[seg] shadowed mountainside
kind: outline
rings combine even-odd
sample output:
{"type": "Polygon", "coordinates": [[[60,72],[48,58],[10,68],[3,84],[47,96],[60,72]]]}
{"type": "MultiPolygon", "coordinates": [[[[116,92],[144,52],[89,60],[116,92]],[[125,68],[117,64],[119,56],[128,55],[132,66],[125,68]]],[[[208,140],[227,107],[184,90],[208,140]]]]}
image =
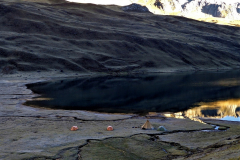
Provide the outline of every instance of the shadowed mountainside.
{"type": "Polygon", "coordinates": [[[239,51],[240,49],[240,28],[206,23],[193,20],[181,17],[153,15],[151,12],[124,12],[120,6],[104,6],[89,4],[81,4],[66,2],[62,0],[42,0],[41,3],[20,1],[0,1],[0,40],[1,44],[0,49],[0,71],[4,74],[15,73],[21,71],[72,71],[82,73],[102,72],[106,73],[121,72],[164,72],[194,70],[221,69],[227,69],[239,67],[240,57],[239,51]]]}

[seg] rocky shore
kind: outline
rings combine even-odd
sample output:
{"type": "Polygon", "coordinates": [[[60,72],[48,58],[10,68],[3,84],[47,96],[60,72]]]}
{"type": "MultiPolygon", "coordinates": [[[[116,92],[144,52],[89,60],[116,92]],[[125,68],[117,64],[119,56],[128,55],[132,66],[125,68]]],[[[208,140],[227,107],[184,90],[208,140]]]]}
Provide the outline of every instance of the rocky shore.
{"type": "Polygon", "coordinates": [[[239,127],[239,122],[232,122],[204,119],[202,123],[188,119],[184,119],[168,118],[161,114],[150,114],[145,116],[141,116],[132,114],[111,114],[83,111],[50,110],[50,109],[28,107],[21,104],[38,95],[36,95],[26,88],[25,84],[35,82],[50,80],[51,78],[24,79],[18,78],[1,78],[0,83],[0,89],[1,93],[0,100],[0,117],[1,121],[0,128],[0,144],[1,148],[0,159],[10,159],[14,160],[25,159],[37,160],[48,159],[102,159],[116,159],[116,154],[119,159],[194,159],[201,158],[205,159],[214,158],[226,159],[239,157],[240,138],[239,127]],[[154,130],[143,130],[139,127],[145,123],[147,118],[155,128],[154,130]],[[225,131],[215,130],[213,125],[217,125],[225,127],[225,131]],[[157,126],[164,126],[168,131],[156,131],[157,126]],[[106,131],[108,124],[114,127],[114,131],[106,131]],[[74,131],[70,130],[72,126],[78,126],[80,130],[74,131]]]}

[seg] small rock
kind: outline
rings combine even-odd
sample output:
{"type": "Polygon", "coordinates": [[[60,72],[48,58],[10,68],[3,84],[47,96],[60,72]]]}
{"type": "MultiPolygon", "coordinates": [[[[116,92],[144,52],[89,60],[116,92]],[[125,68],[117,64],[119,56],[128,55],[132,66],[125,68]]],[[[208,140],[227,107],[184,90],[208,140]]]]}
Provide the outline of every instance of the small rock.
{"type": "Polygon", "coordinates": [[[223,126],[221,126],[217,129],[220,130],[226,130],[227,128],[223,126]]]}
{"type": "Polygon", "coordinates": [[[133,3],[133,4],[126,6],[122,7],[123,12],[124,11],[137,12],[149,12],[148,8],[144,6],[138,5],[140,4],[133,3]]]}
{"type": "Polygon", "coordinates": [[[3,66],[2,73],[5,74],[12,74],[14,69],[16,68],[12,66],[5,66],[4,68],[3,66]]]}

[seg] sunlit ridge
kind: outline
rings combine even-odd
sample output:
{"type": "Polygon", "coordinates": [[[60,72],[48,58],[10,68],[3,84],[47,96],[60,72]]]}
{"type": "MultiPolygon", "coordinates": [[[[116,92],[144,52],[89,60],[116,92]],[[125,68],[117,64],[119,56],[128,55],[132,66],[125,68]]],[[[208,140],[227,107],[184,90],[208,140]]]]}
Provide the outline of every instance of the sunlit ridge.
{"type": "Polygon", "coordinates": [[[117,5],[122,6],[129,5],[135,2],[137,0],[66,0],[70,2],[83,3],[89,3],[101,5],[117,5]]]}

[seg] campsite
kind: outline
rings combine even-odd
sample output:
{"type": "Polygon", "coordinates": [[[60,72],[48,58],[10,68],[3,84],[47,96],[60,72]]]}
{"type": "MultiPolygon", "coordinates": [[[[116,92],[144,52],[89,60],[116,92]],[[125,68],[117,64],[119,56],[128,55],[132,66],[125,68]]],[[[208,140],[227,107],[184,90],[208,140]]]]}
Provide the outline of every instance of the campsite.
{"type": "MultiPolygon", "coordinates": [[[[191,10],[186,7],[180,12],[172,12],[172,5],[181,4],[178,0],[166,1],[137,1],[129,0],[120,1],[116,0],[116,4],[100,4],[73,2],[62,0],[0,0],[0,142],[0,160],[87,160],[91,159],[130,160],[166,160],[170,159],[183,160],[203,159],[237,160],[240,156],[240,76],[239,72],[240,64],[240,33],[239,22],[236,18],[240,12],[238,2],[231,6],[221,0],[219,4],[213,5],[206,5],[203,11],[210,16],[223,15],[213,9],[220,9],[230,20],[223,17],[208,17],[204,20],[185,16],[191,10]],[[164,6],[170,6],[169,13],[164,11],[164,6]],[[229,5],[229,13],[222,9],[226,9],[225,5],[229,5]]],[[[206,2],[195,3],[195,0],[189,0],[182,6],[175,6],[175,8],[201,4],[196,10],[197,14],[206,2]]]]}

